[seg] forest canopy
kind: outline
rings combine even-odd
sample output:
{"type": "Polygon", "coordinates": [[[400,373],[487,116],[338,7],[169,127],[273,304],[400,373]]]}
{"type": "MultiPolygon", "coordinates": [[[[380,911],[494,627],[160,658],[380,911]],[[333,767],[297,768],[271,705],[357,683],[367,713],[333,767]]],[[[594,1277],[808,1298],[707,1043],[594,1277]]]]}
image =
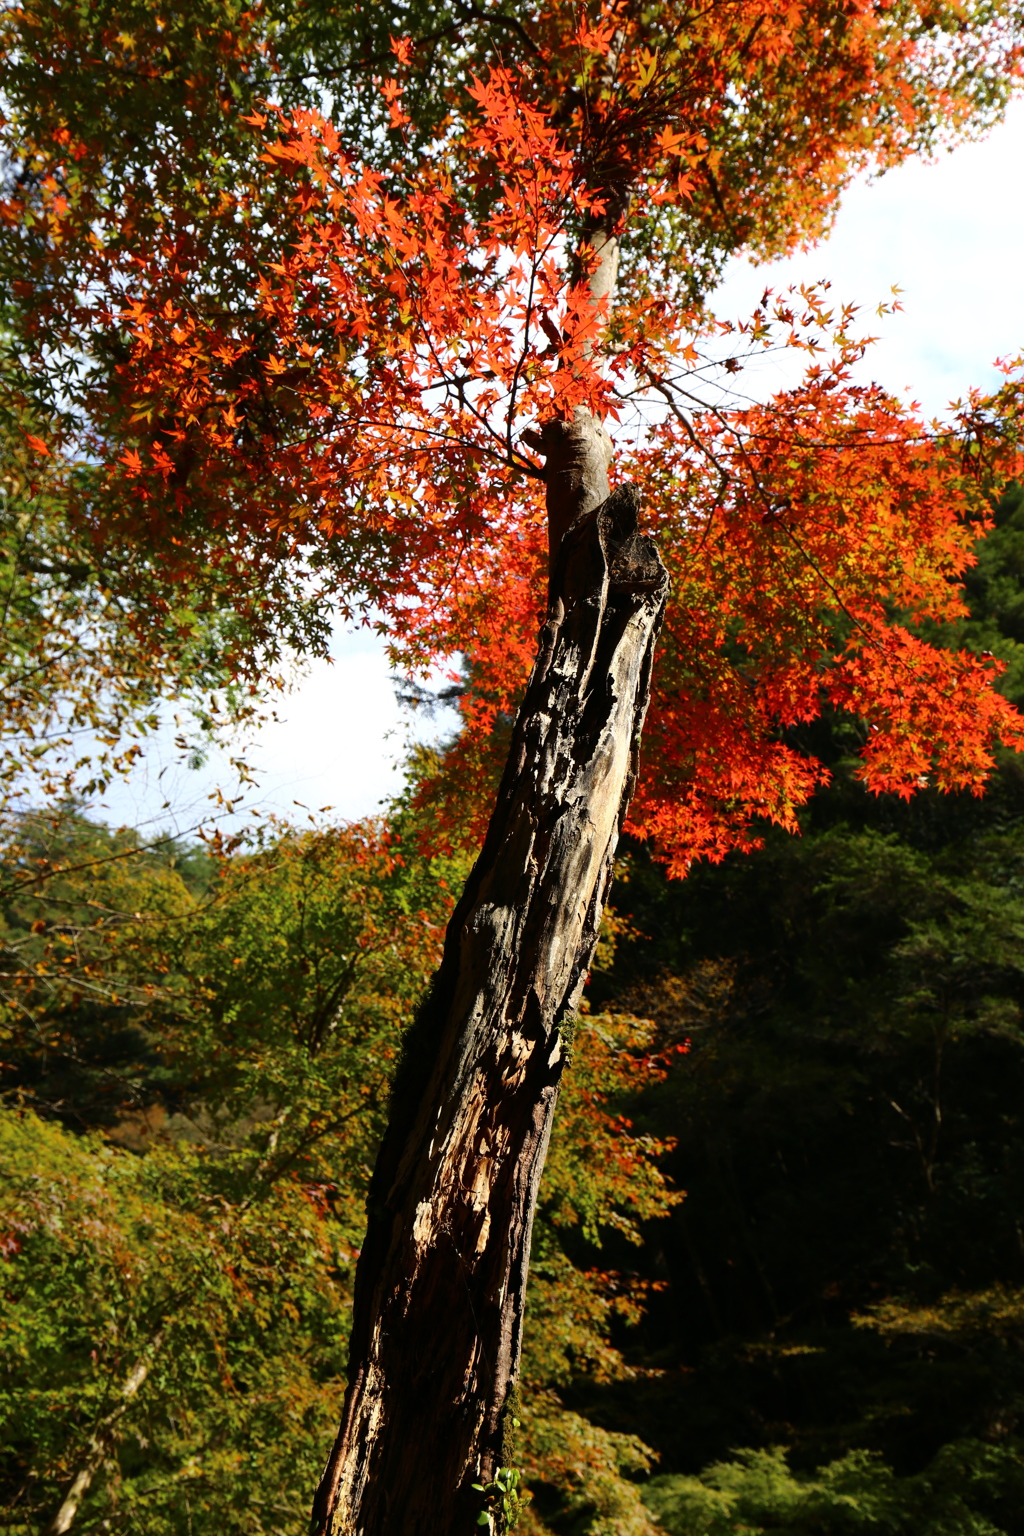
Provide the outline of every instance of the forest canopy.
{"type": "Polygon", "coordinates": [[[332,616],[377,623],[405,670],[467,657],[451,821],[470,798],[478,837],[492,790],[495,734],[521,698],[544,605],[549,521],[577,420],[605,420],[623,437],[614,473],[637,483],[673,582],[633,823],[679,872],[692,857],[745,845],[757,816],[788,826],[824,774],[820,760],[781,741],[784,731],[837,707],[862,720],[862,772],[872,788],[906,794],[928,775],[946,787],[981,786],[998,742],[1015,743],[1020,726],[994,689],[991,659],[931,645],[927,626],[959,620],[958,585],[987,514],[986,489],[1016,473],[1018,372],[990,399],[973,398],[939,431],[882,389],[854,384],[850,369],[864,349],[858,317],[822,291],[766,296],[753,316],[716,320],[705,300],[729,253],[775,254],[822,234],[850,177],[977,132],[999,118],[1019,73],[1020,21],[1012,5],[775,8],[750,0],[694,13],[609,6],[581,21],[572,7],[450,13],[193,8],[167,15],[91,4],[5,11],[7,182],[0,236],[12,496],[5,511],[14,612],[27,615],[10,676],[12,783],[55,762],[53,746],[90,727],[107,747],[88,765],[63,752],[65,783],[107,772],[132,723],[148,721],[159,698],[190,696],[200,732],[245,716],[291,652],[323,652],[332,616]],[[746,359],[777,347],[806,355],[805,377],[766,404],[750,404],[733,384],[746,359]],[[87,598],[98,632],[58,699],[66,635],[87,598]],[[110,668],[111,645],[132,665],[110,668]]]}
{"type": "MultiPolygon", "coordinates": [[[[1021,1019],[1024,941],[1021,776],[1011,757],[983,800],[926,792],[908,804],[870,798],[852,775],[846,728],[837,720],[827,747],[835,778],[812,802],[800,839],[770,836],[763,848],[669,884],[640,844],[626,847],[559,1117],[535,1241],[519,1458],[534,1496],[521,1517],[522,1530],[613,1533],[778,1531],[1018,1532],[1022,1470],[1021,1019]]],[[[299,1530],[340,1403],[348,1297],[365,1185],[394,1053],[428,972],[463,864],[421,857],[407,810],[388,832],[270,829],[265,846],[224,855],[166,844],[125,862],[116,838],[72,813],[24,824],[5,858],[4,1154],[3,1487],[14,1529],[43,1530],[83,1472],[92,1472],[73,1523],[86,1527],[299,1530]]],[[[1019,648],[1021,497],[1004,497],[971,587],[973,634],[1012,663],[1019,648]]]]}

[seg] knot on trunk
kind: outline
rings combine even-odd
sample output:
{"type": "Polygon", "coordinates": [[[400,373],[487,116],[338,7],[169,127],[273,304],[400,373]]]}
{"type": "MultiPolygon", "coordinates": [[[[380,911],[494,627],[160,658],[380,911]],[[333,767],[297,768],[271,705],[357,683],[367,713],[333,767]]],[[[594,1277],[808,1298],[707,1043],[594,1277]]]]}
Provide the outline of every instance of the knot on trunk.
{"type": "Polygon", "coordinates": [[[579,602],[595,604],[602,613],[609,596],[628,595],[638,598],[667,591],[668,578],[653,538],[637,532],[641,498],[638,488],[631,481],[617,487],[597,505],[577,516],[561,541],[551,574],[548,619],[552,639],[569,611],[579,602]]]}
{"type": "Polygon", "coordinates": [[[639,489],[631,481],[615,488],[595,512],[599,534],[608,567],[609,591],[614,592],[646,592],[658,590],[665,582],[665,572],[652,537],[640,534],[637,530],[641,500],[639,489]]]}

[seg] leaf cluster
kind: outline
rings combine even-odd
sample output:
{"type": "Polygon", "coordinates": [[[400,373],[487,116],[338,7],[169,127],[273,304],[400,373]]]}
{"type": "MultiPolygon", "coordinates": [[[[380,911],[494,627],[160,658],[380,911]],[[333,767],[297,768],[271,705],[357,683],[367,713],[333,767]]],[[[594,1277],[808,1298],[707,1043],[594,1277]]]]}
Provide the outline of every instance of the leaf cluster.
{"type": "MultiPolygon", "coordinates": [[[[41,1530],[85,1477],[75,1527],[133,1530],[141,1520],[164,1531],[299,1528],[340,1408],[352,1278],[363,1230],[365,1197],[402,1036],[433,967],[464,862],[417,855],[413,813],[406,807],[390,826],[273,828],[237,847],[140,846],[75,814],[23,820],[7,853],[1,1159],[0,1247],[5,1310],[0,1336],[0,1407],[6,1448],[0,1479],[9,1520],[41,1530]]],[[[616,1445],[563,1407],[557,1393],[574,1376],[615,1379],[625,1367],[609,1336],[615,1318],[638,1318],[651,1288],[623,1267],[603,1265],[600,1244],[671,1207],[674,1197],[656,1165],[660,1143],[633,1131],[620,1103],[663,1075],[638,1020],[583,1020],[542,1199],[522,1416],[524,1476],[571,1492],[574,1444],[616,1445]]],[[[641,1508],[613,1458],[601,1475],[602,1498],[641,1508]]]]}

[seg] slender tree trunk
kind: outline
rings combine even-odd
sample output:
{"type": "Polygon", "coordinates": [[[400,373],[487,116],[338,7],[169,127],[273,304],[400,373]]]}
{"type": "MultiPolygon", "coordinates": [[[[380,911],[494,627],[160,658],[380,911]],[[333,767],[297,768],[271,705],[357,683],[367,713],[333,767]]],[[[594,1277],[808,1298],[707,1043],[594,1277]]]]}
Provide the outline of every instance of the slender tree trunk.
{"type": "Polygon", "coordinates": [[[83,1460],[73,1479],[60,1507],[45,1529],[44,1536],[63,1536],[72,1526],[80,1506],[105,1458],[109,1455],[117,1423],[126,1412],[148,1377],[154,1358],[162,1344],[163,1332],[162,1328],[151,1342],[147,1357],[133,1368],[119,1390],[117,1406],[100,1421],[93,1431],[87,1443],[83,1460]]]}
{"type": "Polygon", "coordinates": [[[358,1264],[348,1386],[342,1426],[314,1503],[313,1536],[368,1536],[470,1536],[485,1502],[473,1488],[503,1466],[503,1422],[518,1369],[532,1220],[565,1053],[559,1028],[575,1008],[591,960],[619,831],[635,781],[640,733],[648,701],[652,658],[668,581],[652,541],[636,532],[638,496],[631,485],[607,494],[608,437],[586,412],[574,419],[545,431],[554,549],[549,612],[485,844],[448,928],[442,964],[410,1035],[393,1091],[390,1120],[370,1188],[367,1237],[358,1264]]]}

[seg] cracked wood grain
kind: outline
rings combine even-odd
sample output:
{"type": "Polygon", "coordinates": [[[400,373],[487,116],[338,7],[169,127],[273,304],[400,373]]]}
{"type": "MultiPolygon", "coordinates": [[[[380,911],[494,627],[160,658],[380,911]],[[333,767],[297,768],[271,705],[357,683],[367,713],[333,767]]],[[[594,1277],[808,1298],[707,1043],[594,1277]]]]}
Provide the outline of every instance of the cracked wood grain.
{"type": "Polygon", "coordinates": [[[584,449],[603,456],[600,432],[584,421],[561,433],[569,458],[560,484],[582,504],[559,544],[552,574],[549,611],[485,843],[447,930],[443,961],[408,1038],[368,1199],[368,1231],[358,1264],[348,1386],[341,1428],[316,1497],[313,1536],[471,1536],[482,1502],[470,1485],[487,1480],[501,1463],[502,1415],[519,1363],[532,1220],[564,1059],[560,1026],[576,1007],[595,946],[616,844],[637,775],[640,734],[648,702],[653,654],[667,592],[667,576],[651,540],[637,532],[638,495],[632,486],[621,487],[595,505],[571,456],[584,449]]]}

